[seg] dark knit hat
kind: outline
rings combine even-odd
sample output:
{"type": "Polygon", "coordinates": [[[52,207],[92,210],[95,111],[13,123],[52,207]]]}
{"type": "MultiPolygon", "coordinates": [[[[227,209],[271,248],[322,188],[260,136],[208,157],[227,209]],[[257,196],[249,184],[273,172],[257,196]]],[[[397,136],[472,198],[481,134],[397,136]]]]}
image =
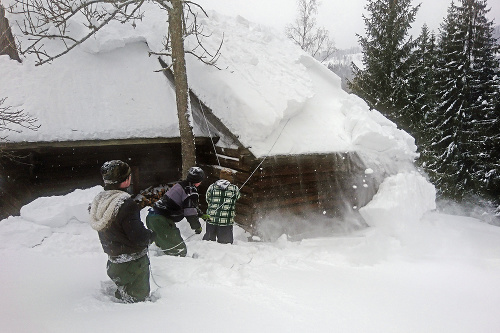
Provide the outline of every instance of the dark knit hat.
{"type": "Polygon", "coordinates": [[[186,180],[192,183],[198,183],[203,181],[205,177],[205,173],[204,172],[200,167],[191,167],[188,172],[188,174],[186,180]]]}
{"type": "Polygon", "coordinates": [[[100,171],[104,181],[105,185],[116,184],[122,183],[128,178],[131,173],[131,169],[128,164],[120,160],[112,160],[104,163],[101,168],[100,171]]]}

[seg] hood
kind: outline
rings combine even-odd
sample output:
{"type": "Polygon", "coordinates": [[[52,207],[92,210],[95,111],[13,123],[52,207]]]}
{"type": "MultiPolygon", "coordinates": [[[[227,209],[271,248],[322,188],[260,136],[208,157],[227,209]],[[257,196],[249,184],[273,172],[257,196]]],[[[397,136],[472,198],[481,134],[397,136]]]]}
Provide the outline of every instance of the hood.
{"type": "Polygon", "coordinates": [[[223,179],[219,179],[221,180],[216,181],[215,185],[222,189],[226,189],[231,183],[227,180],[223,179]]]}
{"type": "Polygon", "coordinates": [[[97,231],[100,231],[107,227],[110,223],[116,217],[117,213],[123,202],[131,197],[130,194],[120,190],[105,190],[107,191],[100,192],[94,199],[91,205],[90,214],[90,220],[92,228],[97,231]]]}

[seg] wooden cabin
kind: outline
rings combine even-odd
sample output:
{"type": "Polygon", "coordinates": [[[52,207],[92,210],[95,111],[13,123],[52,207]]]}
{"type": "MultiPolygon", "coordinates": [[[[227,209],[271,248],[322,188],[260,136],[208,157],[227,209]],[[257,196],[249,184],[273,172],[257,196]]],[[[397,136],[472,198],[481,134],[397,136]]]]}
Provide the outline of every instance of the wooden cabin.
{"type": "MultiPolygon", "coordinates": [[[[289,155],[278,154],[256,157],[249,146],[240,141],[238,134],[233,132],[216,115],[218,110],[212,110],[192,91],[190,95],[194,123],[198,131],[196,140],[197,162],[207,173],[207,179],[200,188],[201,194],[213,182],[218,179],[219,171],[223,167],[232,169],[234,174],[233,182],[241,188],[242,196],[237,203],[236,223],[252,234],[258,234],[262,225],[271,216],[278,214],[283,222],[288,217],[307,217],[308,223],[315,223],[313,216],[341,219],[354,214],[374,196],[378,183],[365,171],[367,167],[355,151],[331,151],[319,154],[308,153],[289,155]]],[[[164,136],[134,138],[116,138],[96,140],[65,139],[56,141],[33,140],[4,143],[0,161],[0,218],[18,214],[22,206],[40,196],[62,195],[80,188],[86,188],[102,184],[99,169],[106,160],[122,159],[131,165],[133,172],[133,193],[138,194],[141,190],[179,180],[181,175],[181,159],[180,138],[164,136]]],[[[167,69],[165,73],[171,84],[161,83],[163,91],[173,88],[173,79],[167,69]]],[[[202,194],[202,207],[207,207],[202,194]]],[[[106,99],[107,105],[113,102],[106,99]]],[[[4,29],[9,25],[2,23],[4,29]]],[[[161,66],[166,66],[160,59],[161,66]]],[[[287,232],[285,225],[282,231],[287,232]]],[[[144,77],[136,81],[148,79],[144,77]]],[[[174,112],[170,117],[176,117],[174,112]]]]}
{"type": "MultiPolygon", "coordinates": [[[[211,110],[191,93],[193,115],[195,122],[208,124],[212,137],[206,136],[196,138],[197,162],[206,172],[208,178],[199,189],[202,194],[211,183],[217,181],[221,166],[233,170],[235,176],[232,182],[241,187],[242,197],[237,203],[236,222],[250,233],[256,233],[260,223],[272,214],[303,216],[310,214],[341,218],[349,214],[355,213],[371,199],[376,191],[377,185],[371,177],[365,173],[366,167],[355,152],[335,152],[328,154],[273,156],[257,158],[239,142],[237,136],[230,132],[211,110]],[[218,144],[221,136],[231,141],[231,149],[218,144]]],[[[18,214],[20,207],[40,196],[64,195],[78,188],[86,188],[102,184],[99,169],[106,160],[121,159],[130,164],[133,171],[132,193],[139,194],[142,190],[179,180],[182,173],[180,138],[151,138],[92,141],[11,143],[4,145],[4,154],[0,161],[1,170],[0,203],[1,218],[18,214]]],[[[202,208],[207,206],[202,195],[202,208]]]]}

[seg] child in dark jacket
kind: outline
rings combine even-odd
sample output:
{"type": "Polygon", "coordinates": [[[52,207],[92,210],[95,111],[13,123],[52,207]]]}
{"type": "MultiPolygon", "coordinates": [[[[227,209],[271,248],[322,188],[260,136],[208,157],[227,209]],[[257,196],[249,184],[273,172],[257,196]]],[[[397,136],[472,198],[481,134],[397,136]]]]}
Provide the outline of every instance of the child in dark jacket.
{"type": "Polygon", "coordinates": [[[92,228],[98,232],[99,238],[104,251],[108,256],[107,273],[117,286],[116,297],[126,302],[132,302],[145,301],[148,297],[150,292],[149,277],[149,266],[148,247],[154,238],[154,233],[150,230],[146,229],[140,218],[140,208],[126,191],[131,181],[131,171],[128,164],[119,160],[112,160],[103,164],[101,171],[104,182],[104,190],[95,197],[90,207],[90,219],[92,228]]]}

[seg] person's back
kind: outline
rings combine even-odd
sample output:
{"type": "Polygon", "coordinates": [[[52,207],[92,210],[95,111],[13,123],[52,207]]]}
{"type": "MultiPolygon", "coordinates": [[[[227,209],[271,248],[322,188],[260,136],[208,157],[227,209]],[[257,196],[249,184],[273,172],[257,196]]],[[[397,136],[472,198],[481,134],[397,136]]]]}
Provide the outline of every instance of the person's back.
{"type": "Polygon", "coordinates": [[[198,167],[193,167],[189,169],[188,176],[168,190],[162,198],[156,202],[150,210],[147,216],[146,221],[147,226],[155,232],[157,236],[154,243],[161,249],[163,254],[183,257],[187,255],[187,247],[176,224],[184,218],[188,221],[192,230],[197,234],[201,233],[202,229],[199,219],[198,205],[199,197],[197,189],[205,177],[203,170],[198,167]]]}
{"type": "Polygon", "coordinates": [[[145,228],[140,218],[140,211],[138,206],[133,200],[129,194],[122,190],[105,190],[97,195],[93,202],[91,210],[92,226],[98,233],[104,252],[113,258],[119,256],[124,257],[131,256],[135,256],[139,253],[147,252],[151,234],[149,230],[145,228]]]}
{"type": "Polygon", "coordinates": [[[240,196],[239,188],[235,185],[224,179],[220,179],[208,187],[206,194],[206,198],[208,206],[207,209],[207,213],[210,217],[210,223],[213,224],[222,226],[227,225],[232,225],[234,222],[234,218],[236,214],[235,205],[240,196]]]}
{"type": "Polygon", "coordinates": [[[196,185],[190,181],[184,180],[175,184],[165,193],[163,197],[154,204],[153,208],[157,213],[162,214],[176,222],[180,221],[186,217],[190,223],[194,223],[196,226],[198,213],[197,209],[199,200],[199,196],[196,185]],[[196,219],[191,218],[196,216],[196,219]]]}
{"type": "Polygon", "coordinates": [[[220,175],[220,179],[208,187],[206,194],[206,200],[208,205],[207,212],[208,217],[206,228],[206,233],[202,239],[206,240],[216,241],[220,243],[233,243],[233,230],[234,218],[236,214],[236,202],[241,196],[239,188],[230,182],[232,175],[231,171],[227,169],[222,169],[220,175]]]}
{"type": "Polygon", "coordinates": [[[148,247],[154,238],[154,233],[150,230],[146,229],[140,218],[140,208],[126,191],[131,182],[130,167],[124,162],[114,159],[103,164],[101,171],[105,185],[104,190],[95,197],[90,208],[90,219],[92,228],[97,231],[104,251],[108,255],[107,270],[108,275],[118,287],[115,296],[119,299],[128,302],[145,301],[149,295],[150,290],[149,281],[149,266],[148,247]]]}

